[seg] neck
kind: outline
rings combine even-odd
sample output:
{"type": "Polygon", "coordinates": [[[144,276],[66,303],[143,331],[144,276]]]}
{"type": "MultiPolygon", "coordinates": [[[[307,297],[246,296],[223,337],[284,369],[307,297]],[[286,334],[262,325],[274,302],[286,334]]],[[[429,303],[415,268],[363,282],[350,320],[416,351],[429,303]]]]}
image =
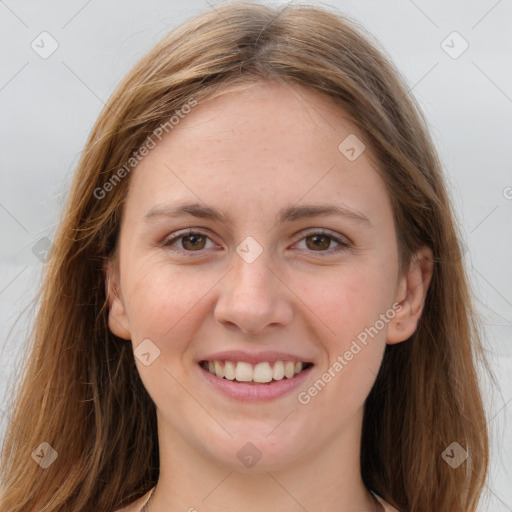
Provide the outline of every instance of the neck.
{"type": "Polygon", "coordinates": [[[239,468],[221,464],[207,455],[205,451],[194,449],[174,430],[159,417],[160,475],[157,487],[151,499],[151,512],[197,511],[256,512],[263,510],[285,512],[295,512],[299,510],[321,510],[325,512],[346,512],[355,510],[370,512],[382,510],[363,484],[360,472],[360,450],[361,414],[354,423],[341,432],[327,445],[319,445],[318,440],[311,439],[315,449],[310,452],[305,450],[285,467],[263,464],[263,459],[251,469],[243,472],[239,468]]]}

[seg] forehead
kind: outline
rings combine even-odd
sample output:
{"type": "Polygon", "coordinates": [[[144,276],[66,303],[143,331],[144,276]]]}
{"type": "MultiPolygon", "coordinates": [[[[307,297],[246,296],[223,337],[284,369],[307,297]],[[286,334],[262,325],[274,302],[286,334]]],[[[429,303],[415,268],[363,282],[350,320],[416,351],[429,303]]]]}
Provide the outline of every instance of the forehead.
{"type": "Polygon", "coordinates": [[[328,97],[304,87],[262,82],[241,90],[227,90],[220,96],[202,101],[180,120],[173,128],[139,164],[133,173],[128,202],[146,208],[172,201],[192,200],[205,202],[212,206],[223,205],[230,209],[263,214],[272,210],[274,215],[286,205],[306,200],[316,203],[336,201],[371,215],[390,207],[385,187],[370,158],[368,147],[364,149],[362,136],[337,105],[328,97]]]}

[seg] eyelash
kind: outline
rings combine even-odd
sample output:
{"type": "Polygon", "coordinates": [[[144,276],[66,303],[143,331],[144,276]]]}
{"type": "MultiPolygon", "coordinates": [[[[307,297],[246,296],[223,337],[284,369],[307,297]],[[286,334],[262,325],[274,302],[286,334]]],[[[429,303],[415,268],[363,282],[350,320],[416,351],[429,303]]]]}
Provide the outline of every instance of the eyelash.
{"type": "MultiPolygon", "coordinates": [[[[334,241],[339,244],[337,247],[324,251],[307,251],[312,253],[316,253],[322,256],[326,256],[336,254],[345,251],[350,247],[350,243],[334,235],[330,232],[322,229],[315,229],[304,234],[304,235],[299,241],[299,242],[313,235],[322,235],[334,241]]],[[[184,250],[186,249],[171,248],[172,244],[180,239],[193,235],[198,235],[203,236],[209,239],[207,234],[200,231],[193,231],[191,227],[185,232],[181,231],[170,238],[165,239],[161,244],[162,247],[168,248],[175,252],[181,253],[187,256],[193,257],[194,253],[202,253],[203,250],[194,251],[184,250]]]]}

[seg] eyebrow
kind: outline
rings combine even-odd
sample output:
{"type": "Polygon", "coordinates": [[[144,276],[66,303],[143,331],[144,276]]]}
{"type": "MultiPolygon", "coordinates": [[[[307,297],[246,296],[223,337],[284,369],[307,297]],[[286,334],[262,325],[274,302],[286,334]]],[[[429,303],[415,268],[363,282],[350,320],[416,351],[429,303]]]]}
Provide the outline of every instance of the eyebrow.
{"type": "MultiPolygon", "coordinates": [[[[289,221],[294,221],[306,218],[335,215],[349,219],[368,226],[372,225],[368,217],[356,210],[344,205],[326,204],[309,204],[300,206],[294,205],[282,208],[277,215],[277,223],[283,223],[289,221]]],[[[190,216],[218,221],[228,225],[230,220],[228,217],[216,209],[197,202],[185,202],[159,206],[153,208],[145,214],[144,221],[150,221],[155,218],[162,217],[190,216]]]]}

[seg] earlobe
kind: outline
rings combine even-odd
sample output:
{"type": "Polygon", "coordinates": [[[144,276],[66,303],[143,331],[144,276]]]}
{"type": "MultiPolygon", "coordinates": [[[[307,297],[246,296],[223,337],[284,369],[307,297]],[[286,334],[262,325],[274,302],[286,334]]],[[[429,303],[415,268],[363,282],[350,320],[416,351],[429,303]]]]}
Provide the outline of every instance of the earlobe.
{"type": "Polygon", "coordinates": [[[119,274],[117,266],[115,262],[109,260],[104,267],[105,283],[105,289],[108,306],[108,324],[112,333],[121,338],[127,340],[131,340],[131,336],[125,306],[120,292],[119,281],[119,274]]]}
{"type": "Polygon", "coordinates": [[[404,341],[411,337],[415,332],[422,313],[433,272],[433,256],[432,251],[429,247],[425,246],[415,253],[411,260],[408,271],[405,275],[401,277],[396,298],[396,302],[401,306],[397,310],[395,317],[389,322],[387,333],[387,344],[395,344],[404,341]]]}

